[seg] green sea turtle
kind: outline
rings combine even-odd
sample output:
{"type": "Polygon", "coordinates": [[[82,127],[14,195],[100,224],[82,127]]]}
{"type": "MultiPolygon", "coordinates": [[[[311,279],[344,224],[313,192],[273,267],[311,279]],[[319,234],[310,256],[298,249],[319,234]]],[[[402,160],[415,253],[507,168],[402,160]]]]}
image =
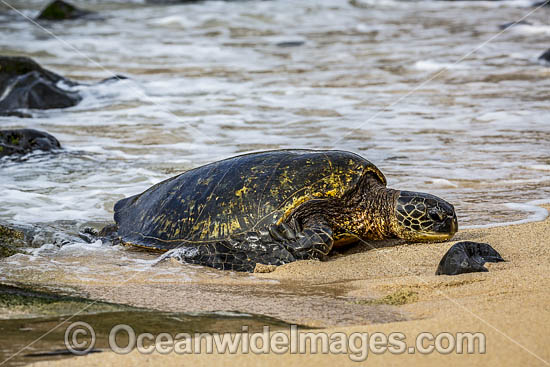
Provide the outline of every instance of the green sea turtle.
{"type": "Polygon", "coordinates": [[[242,155],[198,167],[157,184],[140,194],[118,201],[115,206],[115,238],[123,244],[163,251],[172,250],[184,262],[237,271],[254,271],[257,264],[279,265],[302,259],[324,258],[333,248],[362,240],[376,240],[397,237],[413,241],[436,242],[450,239],[457,230],[457,219],[452,205],[433,195],[415,192],[394,190],[386,187],[386,178],[376,166],[359,155],[345,151],[277,150],[242,155]]]}

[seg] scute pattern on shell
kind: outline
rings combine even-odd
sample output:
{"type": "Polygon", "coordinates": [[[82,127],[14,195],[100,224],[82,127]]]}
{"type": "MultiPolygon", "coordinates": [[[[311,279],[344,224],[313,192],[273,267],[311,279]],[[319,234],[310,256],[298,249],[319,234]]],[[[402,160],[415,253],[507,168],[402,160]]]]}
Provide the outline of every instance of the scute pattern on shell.
{"type": "Polygon", "coordinates": [[[342,151],[280,150],[247,154],[212,163],[186,172],[155,185],[141,194],[121,200],[115,205],[115,219],[122,242],[142,247],[166,250],[185,244],[191,245],[226,240],[231,236],[250,231],[266,230],[271,224],[281,223],[302,203],[317,198],[339,197],[355,186],[366,171],[374,172],[385,185],[385,177],[372,163],[358,155],[342,151]]]}

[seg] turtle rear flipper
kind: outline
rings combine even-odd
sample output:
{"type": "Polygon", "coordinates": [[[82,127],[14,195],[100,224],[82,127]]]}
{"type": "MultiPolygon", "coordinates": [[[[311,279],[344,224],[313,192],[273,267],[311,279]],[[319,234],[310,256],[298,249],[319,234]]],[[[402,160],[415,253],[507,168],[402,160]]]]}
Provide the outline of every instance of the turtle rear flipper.
{"type": "Polygon", "coordinates": [[[169,258],[173,258],[184,263],[200,265],[212,267],[221,270],[228,270],[250,272],[254,272],[256,264],[273,265],[280,265],[297,260],[284,247],[279,244],[263,244],[260,248],[253,243],[240,243],[238,246],[230,241],[219,241],[221,242],[207,243],[192,247],[184,246],[173,249],[161,256],[159,262],[169,258]]]}

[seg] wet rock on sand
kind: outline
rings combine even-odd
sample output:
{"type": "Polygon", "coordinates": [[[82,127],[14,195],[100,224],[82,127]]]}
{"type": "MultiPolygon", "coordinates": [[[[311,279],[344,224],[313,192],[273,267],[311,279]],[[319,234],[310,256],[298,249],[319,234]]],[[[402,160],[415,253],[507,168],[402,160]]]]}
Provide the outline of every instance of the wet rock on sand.
{"type": "Polygon", "coordinates": [[[20,253],[27,253],[33,248],[38,248],[46,244],[53,245],[56,249],[72,243],[83,243],[90,242],[86,232],[88,231],[88,227],[79,228],[75,221],[59,221],[55,222],[51,225],[45,224],[17,224],[0,221],[0,258],[8,257],[20,253]]]}
{"type": "Polygon", "coordinates": [[[436,271],[436,275],[455,275],[476,272],[488,272],[488,269],[483,266],[486,262],[503,262],[505,261],[497,251],[487,243],[474,242],[468,241],[463,241],[457,243],[450,248],[441,260],[436,271]]]}

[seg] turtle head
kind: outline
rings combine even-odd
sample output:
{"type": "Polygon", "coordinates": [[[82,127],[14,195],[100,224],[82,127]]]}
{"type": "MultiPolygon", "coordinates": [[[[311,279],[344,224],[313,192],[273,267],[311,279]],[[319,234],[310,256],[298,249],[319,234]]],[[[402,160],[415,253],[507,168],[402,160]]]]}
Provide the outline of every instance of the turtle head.
{"type": "Polygon", "coordinates": [[[444,241],[452,238],[458,228],[457,218],[453,206],[444,200],[436,196],[424,193],[405,191],[400,191],[396,200],[395,211],[394,231],[397,236],[404,239],[422,242],[433,242],[444,241]]]}

